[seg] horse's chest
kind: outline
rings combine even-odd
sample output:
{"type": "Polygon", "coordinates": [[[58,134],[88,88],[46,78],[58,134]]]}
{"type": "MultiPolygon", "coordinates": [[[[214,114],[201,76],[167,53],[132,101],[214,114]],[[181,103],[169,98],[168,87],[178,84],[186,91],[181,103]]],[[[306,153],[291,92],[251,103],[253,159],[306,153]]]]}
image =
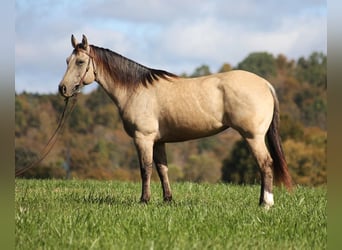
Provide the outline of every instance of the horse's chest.
{"type": "Polygon", "coordinates": [[[134,137],[137,131],[141,132],[143,134],[148,134],[157,133],[158,131],[158,119],[156,119],[152,112],[146,112],[146,109],[144,113],[144,111],[138,112],[125,112],[121,114],[121,116],[124,128],[126,132],[129,136],[134,137]]]}

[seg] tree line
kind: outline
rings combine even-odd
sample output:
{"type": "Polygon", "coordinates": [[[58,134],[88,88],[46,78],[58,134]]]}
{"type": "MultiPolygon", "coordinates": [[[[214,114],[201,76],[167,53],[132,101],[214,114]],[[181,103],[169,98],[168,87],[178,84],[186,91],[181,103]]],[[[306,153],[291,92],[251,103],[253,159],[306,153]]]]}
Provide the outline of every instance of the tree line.
{"type": "MultiPolygon", "coordinates": [[[[321,185],[327,182],[326,155],[327,133],[326,121],[327,109],[327,56],[317,51],[306,57],[302,57],[297,60],[291,60],[282,54],[275,56],[266,52],[256,52],[250,54],[235,67],[226,62],[215,72],[225,72],[234,69],[248,70],[268,79],[276,89],[280,103],[281,114],[280,131],[289,168],[295,183],[305,185],[321,185]]],[[[36,167],[26,172],[23,178],[52,178],[107,179],[140,181],[140,175],[136,153],[132,140],[125,134],[116,107],[100,87],[99,87],[91,93],[79,95],[76,107],[66,125],[62,135],[49,155],[36,167]]],[[[258,168],[245,143],[237,132],[227,130],[215,136],[181,143],[167,144],[170,179],[174,181],[189,181],[214,183],[219,181],[243,184],[259,182],[258,168]]],[[[16,168],[26,166],[37,157],[57,125],[57,120],[64,107],[64,100],[57,94],[42,95],[24,92],[15,96],[15,150],[16,168]]],[[[207,75],[213,73],[208,65],[203,64],[194,70],[192,74],[181,74],[185,77],[193,77],[207,75]]],[[[154,172],[153,179],[158,180],[157,176],[154,172]]]]}

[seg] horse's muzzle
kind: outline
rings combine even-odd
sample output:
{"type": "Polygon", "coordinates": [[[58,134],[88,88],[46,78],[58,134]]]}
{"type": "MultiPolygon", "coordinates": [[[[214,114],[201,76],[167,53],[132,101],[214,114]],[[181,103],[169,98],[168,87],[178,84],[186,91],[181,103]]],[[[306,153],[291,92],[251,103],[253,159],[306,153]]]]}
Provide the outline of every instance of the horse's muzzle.
{"type": "Polygon", "coordinates": [[[64,97],[68,97],[73,96],[80,92],[81,88],[81,85],[80,84],[76,84],[72,89],[71,91],[68,91],[68,87],[67,89],[66,85],[62,84],[60,85],[59,86],[59,90],[60,94],[64,97]]]}

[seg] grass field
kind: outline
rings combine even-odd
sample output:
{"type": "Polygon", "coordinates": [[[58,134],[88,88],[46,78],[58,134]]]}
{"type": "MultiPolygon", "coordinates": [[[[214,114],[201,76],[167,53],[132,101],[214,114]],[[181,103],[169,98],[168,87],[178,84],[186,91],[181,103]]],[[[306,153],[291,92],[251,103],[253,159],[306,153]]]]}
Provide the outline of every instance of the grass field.
{"type": "Polygon", "coordinates": [[[16,249],[205,249],[327,249],[327,187],[315,188],[299,187],[291,194],[280,188],[275,189],[275,206],[267,212],[258,206],[259,186],[243,186],[214,184],[172,183],[174,200],[171,204],[163,204],[159,183],[152,183],[152,201],[147,205],[138,204],[141,183],[115,182],[108,181],[22,180],[15,181],[15,241],[16,249]]]}

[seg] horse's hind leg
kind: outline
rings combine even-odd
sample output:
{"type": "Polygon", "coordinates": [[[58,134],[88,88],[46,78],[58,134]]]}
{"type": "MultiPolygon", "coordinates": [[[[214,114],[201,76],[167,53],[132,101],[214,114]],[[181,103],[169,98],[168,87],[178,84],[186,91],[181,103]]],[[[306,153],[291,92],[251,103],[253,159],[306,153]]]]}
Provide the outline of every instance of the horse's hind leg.
{"type": "Polygon", "coordinates": [[[271,157],[266,146],[265,139],[265,135],[259,135],[252,138],[246,138],[246,139],[257,162],[258,163],[261,175],[261,191],[259,204],[265,206],[266,209],[270,208],[274,203],[272,189],[273,191],[273,173],[272,166],[273,162],[271,157]]]}
{"type": "Polygon", "coordinates": [[[153,149],[153,156],[154,162],[156,166],[161,183],[163,191],[163,197],[164,201],[171,201],[172,199],[172,195],[169,182],[168,176],[167,157],[166,158],[165,144],[163,143],[155,143],[153,149]]]}

